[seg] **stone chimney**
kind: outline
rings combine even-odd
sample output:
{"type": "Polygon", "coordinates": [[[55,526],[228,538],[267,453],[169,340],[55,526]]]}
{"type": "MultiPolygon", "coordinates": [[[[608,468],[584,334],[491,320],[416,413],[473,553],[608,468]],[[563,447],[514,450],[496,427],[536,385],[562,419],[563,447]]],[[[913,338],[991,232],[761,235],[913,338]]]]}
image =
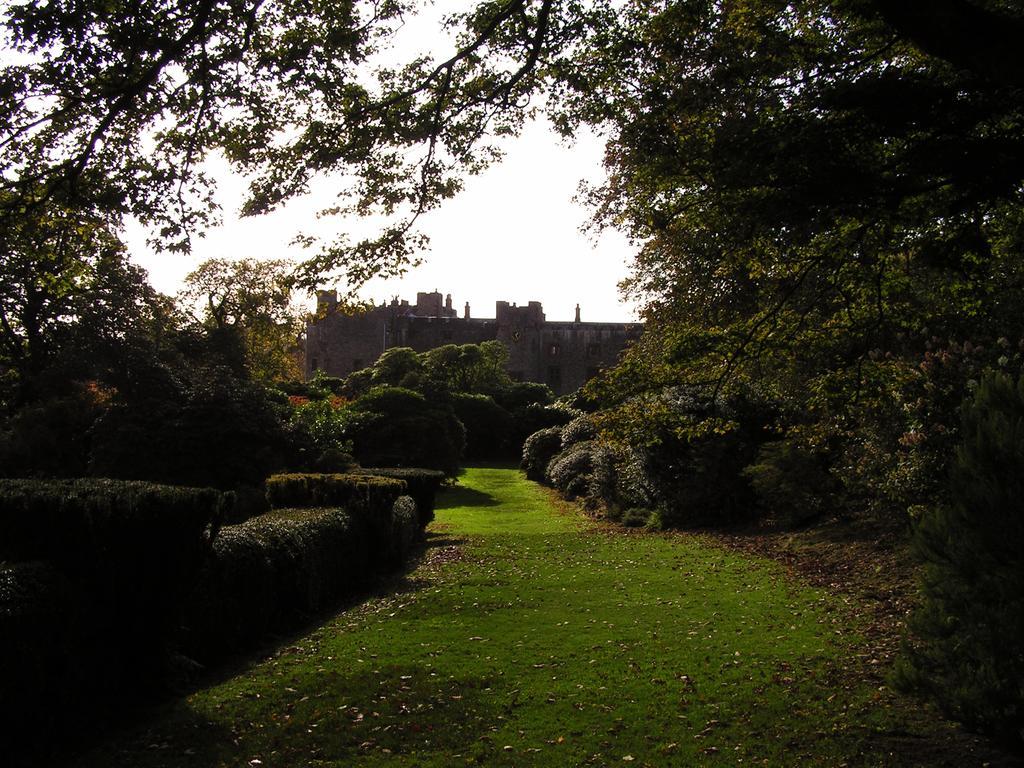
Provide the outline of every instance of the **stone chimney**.
{"type": "Polygon", "coordinates": [[[446,295],[445,304],[445,309],[450,312],[452,309],[452,297],[450,293],[446,295]]]}
{"type": "Polygon", "coordinates": [[[575,308],[575,320],[576,324],[581,322],[580,313],[580,306],[577,302],[577,304],[575,308]]]}
{"type": "Polygon", "coordinates": [[[470,319],[470,305],[468,301],[465,303],[464,312],[464,319],[470,319]]]}

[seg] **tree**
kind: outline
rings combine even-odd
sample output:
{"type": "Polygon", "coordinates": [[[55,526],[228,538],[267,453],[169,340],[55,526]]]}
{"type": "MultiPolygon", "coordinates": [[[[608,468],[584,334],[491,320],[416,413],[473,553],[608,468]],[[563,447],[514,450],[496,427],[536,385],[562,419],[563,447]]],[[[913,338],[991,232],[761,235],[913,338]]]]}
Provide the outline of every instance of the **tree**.
{"type": "Polygon", "coordinates": [[[303,323],[300,308],[294,303],[289,261],[242,259],[237,260],[209,259],[187,276],[181,298],[183,302],[201,306],[200,319],[214,334],[235,334],[241,343],[248,372],[257,380],[268,381],[301,378],[297,351],[303,323]]]}
{"type": "Polygon", "coordinates": [[[127,343],[148,323],[157,300],[155,292],[147,285],[145,272],[129,263],[124,246],[104,221],[72,209],[54,207],[25,209],[5,234],[3,257],[0,261],[0,364],[14,374],[16,390],[11,405],[16,407],[45,394],[44,376],[52,379],[55,367],[60,369],[60,378],[88,378],[100,375],[100,367],[112,365],[113,347],[127,343]]]}
{"type": "Polygon", "coordinates": [[[543,53],[571,40],[576,30],[560,25],[554,0],[515,0],[478,6],[452,23],[464,26],[457,53],[439,65],[424,56],[399,67],[380,67],[369,78],[370,58],[393,34],[403,16],[417,5],[410,0],[329,0],[312,4],[297,0],[159,0],[142,6],[89,0],[31,0],[8,7],[2,18],[13,54],[0,74],[0,187],[11,201],[0,210],[0,235],[22,208],[57,201],[118,220],[129,213],[158,230],[156,241],[171,249],[187,249],[191,232],[209,223],[215,212],[210,179],[204,175],[200,161],[218,151],[253,179],[244,213],[264,213],[303,191],[315,174],[336,173],[356,180],[337,211],[378,212],[397,218],[379,237],[355,244],[335,243],[309,262],[304,275],[312,283],[327,269],[341,268],[353,285],[378,272],[396,272],[415,259],[417,217],[460,189],[459,173],[478,170],[496,155],[478,141],[489,132],[506,133],[517,129],[530,110],[527,97],[539,85],[534,74],[543,53]]]}
{"type": "Polygon", "coordinates": [[[479,344],[445,345],[434,348],[422,354],[424,386],[438,392],[461,393],[492,393],[509,386],[511,382],[506,370],[508,351],[505,345],[498,341],[485,341],[479,344]]]}
{"type": "Polygon", "coordinates": [[[923,560],[923,603],[912,618],[913,637],[909,655],[902,661],[898,679],[907,686],[930,693],[950,715],[1019,746],[1024,735],[1024,639],[1024,486],[1024,380],[997,373],[984,376],[964,414],[963,437],[950,478],[951,502],[925,512],[915,531],[915,545],[923,560]]]}

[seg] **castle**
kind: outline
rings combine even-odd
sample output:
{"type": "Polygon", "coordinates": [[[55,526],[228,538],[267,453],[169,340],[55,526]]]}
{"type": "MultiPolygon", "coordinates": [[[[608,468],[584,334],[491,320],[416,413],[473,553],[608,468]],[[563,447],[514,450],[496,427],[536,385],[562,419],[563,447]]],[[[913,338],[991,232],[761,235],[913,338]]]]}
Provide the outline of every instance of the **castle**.
{"type": "Polygon", "coordinates": [[[494,318],[473,318],[467,301],[461,318],[453,307],[450,293],[443,301],[440,292],[418,293],[415,305],[395,299],[357,314],[346,314],[339,311],[336,290],[317,292],[317,315],[307,326],[305,346],[305,373],[308,379],[319,369],[332,376],[343,377],[373,364],[386,349],[407,346],[420,353],[446,344],[476,344],[490,340],[502,341],[509,350],[508,371],[513,380],[547,383],[558,396],[574,391],[604,368],[615,364],[625,346],[640,335],[642,324],[581,322],[578,304],[574,321],[554,322],[546,320],[541,303],[532,301],[524,307],[498,300],[494,318]]]}

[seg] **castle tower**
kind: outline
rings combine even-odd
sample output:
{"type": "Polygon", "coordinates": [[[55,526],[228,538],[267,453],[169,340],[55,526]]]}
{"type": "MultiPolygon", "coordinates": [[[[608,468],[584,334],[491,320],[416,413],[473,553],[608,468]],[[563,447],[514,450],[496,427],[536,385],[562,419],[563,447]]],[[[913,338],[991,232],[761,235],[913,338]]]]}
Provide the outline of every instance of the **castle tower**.
{"type": "Polygon", "coordinates": [[[580,310],[580,306],[577,302],[575,309],[575,318],[574,322],[576,323],[580,323],[581,321],[580,310]]]}

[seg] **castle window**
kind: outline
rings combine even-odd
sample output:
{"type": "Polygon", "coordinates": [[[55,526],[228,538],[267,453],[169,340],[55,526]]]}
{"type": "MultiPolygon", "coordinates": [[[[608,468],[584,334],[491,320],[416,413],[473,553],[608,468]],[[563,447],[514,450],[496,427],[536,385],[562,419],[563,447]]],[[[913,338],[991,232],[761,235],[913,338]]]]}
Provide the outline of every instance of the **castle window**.
{"type": "Polygon", "coordinates": [[[559,344],[555,343],[551,343],[549,347],[549,356],[558,356],[560,348],[559,344]]]}
{"type": "Polygon", "coordinates": [[[599,357],[601,353],[601,346],[600,342],[595,342],[587,344],[587,352],[588,356],[593,357],[599,357]]]}
{"type": "Polygon", "coordinates": [[[562,380],[560,366],[548,366],[547,384],[549,385],[554,389],[560,389],[562,380]]]}

